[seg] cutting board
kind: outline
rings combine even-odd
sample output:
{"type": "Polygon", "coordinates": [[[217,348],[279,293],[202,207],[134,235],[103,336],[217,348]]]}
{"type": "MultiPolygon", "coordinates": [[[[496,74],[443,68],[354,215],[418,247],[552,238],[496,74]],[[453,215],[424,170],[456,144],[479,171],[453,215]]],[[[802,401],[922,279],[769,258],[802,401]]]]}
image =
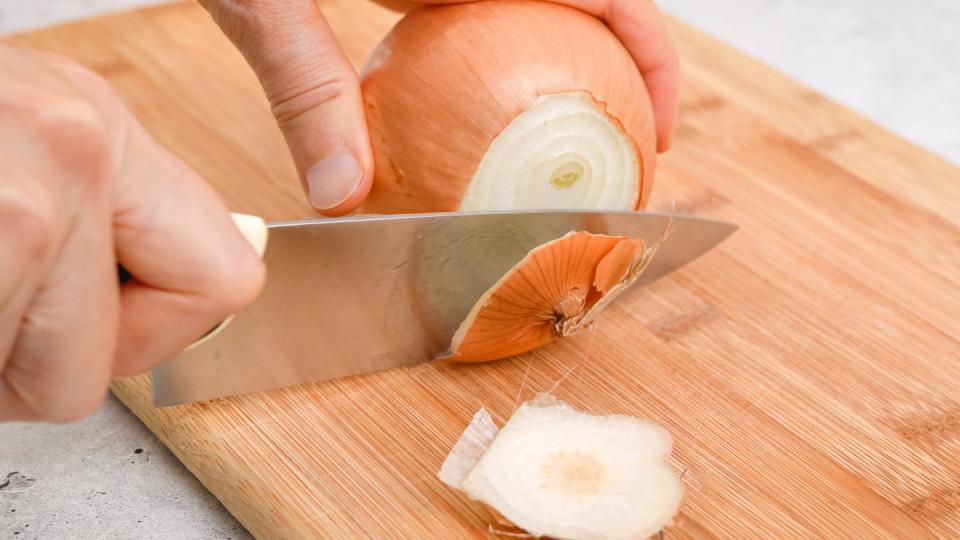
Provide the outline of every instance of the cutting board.
{"type": "MultiPolygon", "coordinates": [[[[682,111],[674,149],[660,159],[652,208],[678,210],[739,222],[741,231],[716,250],[677,273],[617,301],[589,333],[510,360],[479,366],[429,365],[159,410],[150,405],[147,377],[116,381],[113,390],[251,532],[263,538],[400,537],[461,538],[487,536],[487,517],[476,505],[439,483],[434,473],[476,409],[485,406],[503,423],[517,402],[557,383],[556,395],[590,412],[633,414],[665,425],[674,435],[673,465],[682,472],[687,494],[681,513],[665,531],[666,538],[900,537],[905,538],[960,537],[960,170],[678,21],[669,21],[683,57],[682,111]]],[[[286,219],[312,216],[302,198],[284,144],[252,74],[202,10],[191,4],[176,4],[10,37],[8,43],[62,52],[104,75],[149,130],[215,186],[233,210],[286,219]]],[[[350,58],[359,65],[397,16],[357,0],[328,0],[321,3],[350,58]]],[[[324,361],[323,343],[317,343],[316,362],[324,361]]]]}

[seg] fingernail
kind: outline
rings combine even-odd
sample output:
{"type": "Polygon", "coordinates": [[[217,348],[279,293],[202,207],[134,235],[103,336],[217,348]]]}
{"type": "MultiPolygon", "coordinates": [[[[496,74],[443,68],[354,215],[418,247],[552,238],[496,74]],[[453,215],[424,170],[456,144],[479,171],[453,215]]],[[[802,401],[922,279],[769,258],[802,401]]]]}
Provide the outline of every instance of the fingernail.
{"type": "Polygon", "coordinates": [[[320,161],[310,168],[306,176],[309,201],[314,208],[321,211],[335,208],[351,197],[360,187],[362,172],[356,159],[350,153],[342,152],[328,157],[320,161]]]}

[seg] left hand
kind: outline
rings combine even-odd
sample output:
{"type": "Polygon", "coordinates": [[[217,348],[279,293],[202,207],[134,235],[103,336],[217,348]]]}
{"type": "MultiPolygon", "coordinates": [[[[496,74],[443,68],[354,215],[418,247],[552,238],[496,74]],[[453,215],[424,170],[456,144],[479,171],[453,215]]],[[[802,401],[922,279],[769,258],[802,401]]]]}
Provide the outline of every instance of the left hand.
{"type": "MultiPolygon", "coordinates": [[[[367,196],[373,181],[373,163],[358,77],[321,12],[315,0],[198,0],[242,53],[259,78],[298,170],[301,184],[311,205],[319,212],[328,215],[340,215],[356,209],[367,196]]],[[[678,56],[654,0],[551,0],[600,17],[619,38],[630,53],[643,76],[653,105],[659,152],[669,148],[676,118],[679,77],[678,56]]],[[[457,3],[465,0],[374,0],[388,8],[405,11],[423,4],[457,3]]]]}

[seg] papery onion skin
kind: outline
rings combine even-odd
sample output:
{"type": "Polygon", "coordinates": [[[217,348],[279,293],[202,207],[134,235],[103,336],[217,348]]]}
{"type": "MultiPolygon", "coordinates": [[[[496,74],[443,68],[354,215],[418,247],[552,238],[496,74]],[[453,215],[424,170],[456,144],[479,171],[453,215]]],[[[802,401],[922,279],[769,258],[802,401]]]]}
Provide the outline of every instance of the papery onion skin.
{"type": "Polygon", "coordinates": [[[373,188],[361,211],[379,213],[441,211],[456,211],[470,181],[492,140],[517,116],[532,106],[540,96],[584,90],[636,146],[638,161],[638,195],[633,207],[643,206],[653,184],[656,143],[652,109],[641,75],[624,47],[600,20],[577,10],[553,3],[517,0],[501,0],[416,9],[404,16],[373,53],[362,73],[363,95],[376,170],[373,188]]]}
{"type": "Polygon", "coordinates": [[[601,235],[582,232],[573,232],[531,250],[526,257],[510,270],[478,300],[453,337],[449,354],[440,358],[460,362],[483,362],[524,353],[579,330],[583,319],[618,284],[631,277],[631,271],[643,262],[645,242],[624,237],[601,235]]]}

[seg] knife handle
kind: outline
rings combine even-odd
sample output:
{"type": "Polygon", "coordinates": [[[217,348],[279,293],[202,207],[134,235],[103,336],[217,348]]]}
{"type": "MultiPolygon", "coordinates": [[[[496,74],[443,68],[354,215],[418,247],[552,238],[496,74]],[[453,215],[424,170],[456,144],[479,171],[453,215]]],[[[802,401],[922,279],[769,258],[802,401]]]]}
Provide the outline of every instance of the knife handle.
{"type": "MultiPolygon", "coordinates": [[[[268,238],[268,229],[263,219],[257,216],[232,212],[230,215],[238,229],[249,242],[260,257],[264,254],[268,238]]],[[[233,318],[233,314],[207,332],[186,348],[190,349],[211,338],[225,328],[233,318]]],[[[117,267],[119,284],[123,284],[134,278],[128,270],[118,263],[117,267]]]]}

